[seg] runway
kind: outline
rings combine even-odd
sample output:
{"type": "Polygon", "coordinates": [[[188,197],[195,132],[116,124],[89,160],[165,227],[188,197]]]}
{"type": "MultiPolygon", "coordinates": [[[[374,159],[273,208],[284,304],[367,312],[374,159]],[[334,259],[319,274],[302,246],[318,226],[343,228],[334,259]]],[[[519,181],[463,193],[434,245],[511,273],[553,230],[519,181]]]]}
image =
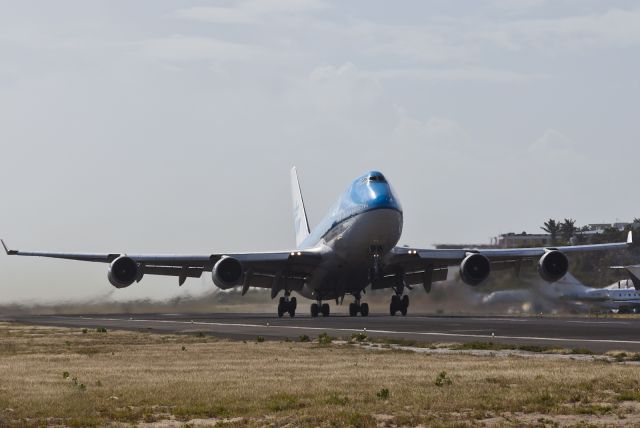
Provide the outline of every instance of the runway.
{"type": "Polygon", "coordinates": [[[531,344],[555,346],[562,348],[585,348],[595,352],[614,350],[640,351],[640,318],[595,318],[443,316],[420,316],[394,317],[380,315],[365,317],[332,316],[327,318],[311,318],[307,316],[280,319],[270,314],[184,314],[52,315],[3,317],[2,320],[22,323],[82,328],[105,327],[109,329],[135,330],[162,333],[189,333],[202,332],[220,337],[248,340],[261,336],[267,340],[298,339],[302,334],[313,338],[324,332],[337,337],[350,337],[353,333],[366,331],[367,335],[374,337],[400,338],[417,340],[423,342],[459,342],[490,341],[523,345],[531,344]]]}

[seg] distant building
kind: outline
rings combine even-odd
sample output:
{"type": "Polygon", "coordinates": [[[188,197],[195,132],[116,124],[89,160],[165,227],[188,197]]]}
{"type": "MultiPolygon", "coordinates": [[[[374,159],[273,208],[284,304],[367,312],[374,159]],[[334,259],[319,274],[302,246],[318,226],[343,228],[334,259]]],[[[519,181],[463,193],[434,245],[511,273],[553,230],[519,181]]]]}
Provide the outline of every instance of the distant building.
{"type": "Polygon", "coordinates": [[[528,247],[534,247],[545,246],[550,244],[551,239],[549,234],[527,234],[525,231],[520,234],[512,233],[502,234],[494,238],[492,243],[494,247],[501,248],[528,247]]]}
{"type": "MultiPolygon", "coordinates": [[[[434,246],[440,249],[472,248],[512,248],[535,247],[543,247],[551,245],[551,238],[549,234],[529,234],[523,231],[521,234],[513,233],[505,233],[491,239],[490,244],[438,244],[434,246]]],[[[596,223],[587,225],[587,230],[577,230],[569,242],[572,244],[585,244],[592,243],[597,236],[612,228],[622,231],[627,227],[631,225],[635,228],[640,228],[640,223],[618,222],[613,223],[596,223]]],[[[558,239],[562,239],[559,234],[558,239]]]]}

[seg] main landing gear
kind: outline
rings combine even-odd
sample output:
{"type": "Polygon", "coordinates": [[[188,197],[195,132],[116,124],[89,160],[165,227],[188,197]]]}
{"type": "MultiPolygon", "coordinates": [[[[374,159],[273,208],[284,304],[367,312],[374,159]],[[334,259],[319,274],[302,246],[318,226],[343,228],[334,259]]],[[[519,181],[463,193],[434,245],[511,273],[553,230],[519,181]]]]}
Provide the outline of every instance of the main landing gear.
{"type": "Polygon", "coordinates": [[[330,307],[328,303],[326,303],[322,304],[320,300],[316,303],[311,304],[310,311],[312,317],[318,317],[319,313],[323,315],[323,317],[328,317],[330,314],[330,307]]]}
{"type": "Polygon", "coordinates": [[[394,294],[391,299],[390,306],[390,315],[393,316],[399,311],[405,317],[407,314],[409,303],[409,295],[403,295],[402,297],[398,294],[394,294]]]}
{"type": "Polygon", "coordinates": [[[369,312],[369,307],[367,303],[360,303],[360,294],[355,295],[356,300],[349,305],[349,315],[354,318],[359,313],[364,317],[368,316],[369,312]]]}
{"type": "Polygon", "coordinates": [[[297,306],[297,302],[296,297],[291,297],[291,299],[287,293],[284,297],[280,297],[277,312],[278,310],[278,317],[282,317],[285,313],[289,313],[289,314],[292,319],[295,315],[295,313],[297,306]]]}

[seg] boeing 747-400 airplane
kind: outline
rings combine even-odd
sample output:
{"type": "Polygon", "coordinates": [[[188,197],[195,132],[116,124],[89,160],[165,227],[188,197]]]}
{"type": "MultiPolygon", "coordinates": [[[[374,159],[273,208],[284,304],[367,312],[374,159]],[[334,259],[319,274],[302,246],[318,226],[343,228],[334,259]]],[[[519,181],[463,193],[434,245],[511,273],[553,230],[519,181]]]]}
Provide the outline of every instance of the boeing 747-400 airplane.
{"type": "Polygon", "coordinates": [[[241,285],[243,296],[250,287],[270,288],[273,299],[282,291],[278,306],[278,316],[288,313],[293,318],[297,307],[296,298],[291,296],[294,291],[316,302],[311,304],[311,317],[329,316],[330,306],[325,301],[334,299],[339,304],[347,294],[355,298],[349,306],[349,314],[367,316],[369,312],[368,304],[361,301],[366,288],[392,290],[390,313],[406,315],[410,300],[405,290],[421,284],[428,293],[433,282],[445,280],[449,266],[459,265],[462,281],[471,286],[478,286],[489,276],[492,268],[517,267],[525,260],[537,260],[539,274],[545,281],[554,282],[566,275],[569,265],[565,252],[623,249],[632,243],[630,233],[627,242],[606,244],[514,249],[428,249],[397,247],[403,227],[403,213],[400,202],[384,175],[376,171],[371,171],[354,180],[317,228],[310,230],[296,171],[293,167],[291,175],[296,241],[295,248],[287,251],[256,253],[229,253],[194,255],[134,255],[123,253],[60,253],[11,250],[2,242],[7,254],[14,255],[47,257],[96,262],[109,263],[108,279],[114,287],[123,288],[141,280],[146,275],[176,275],[181,286],[187,278],[201,277],[204,272],[211,272],[214,284],[224,290],[241,285]]]}

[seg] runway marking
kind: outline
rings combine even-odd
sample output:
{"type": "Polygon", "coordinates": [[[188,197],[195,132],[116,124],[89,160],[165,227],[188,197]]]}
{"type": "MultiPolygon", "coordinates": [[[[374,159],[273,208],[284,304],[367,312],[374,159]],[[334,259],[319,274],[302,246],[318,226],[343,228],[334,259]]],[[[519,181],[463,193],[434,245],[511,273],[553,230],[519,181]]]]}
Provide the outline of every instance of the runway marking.
{"type": "MultiPolygon", "coordinates": [[[[484,338],[497,339],[524,340],[538,340],[560,342],[610,343],[611,344],[640,344],[640,341],[626,340],[597,339],[564,338],[542,337],[508,336],[481,334],[466,334],[435,332],[422,332],[400,331],[358,328],[315,327],[293,326],[254,324],[234,323],[224,323],[197,321],[154,320],[154,319],[134,319],[129,322],[166,323],[196,325],[221,326],[264,328],[278,328],[304,330],[356,332],[365,332],[383,334],[410,335],[460,337],[484,338]]],[[[124,321],[120,318],[106,318],[78,317],[81,319],[100,321],[124,321]]],[[[56,318],[78,319],[74,317],[69,317],[59,316],[56,318]]]]}
{"type": "Polygon", "coordinates": [[[615,324],[628,325],[629,323],[630,322],[618,321],[586,321],[571,320],[565,322],[571,323],[592,324],[615,324]]]}
{"type": "Polygon", "coordinates": [[[530,320],[526,318],[470,318],[471,320],[492,321],[500,321],[519,322],[527,322],[530,320]]]}

